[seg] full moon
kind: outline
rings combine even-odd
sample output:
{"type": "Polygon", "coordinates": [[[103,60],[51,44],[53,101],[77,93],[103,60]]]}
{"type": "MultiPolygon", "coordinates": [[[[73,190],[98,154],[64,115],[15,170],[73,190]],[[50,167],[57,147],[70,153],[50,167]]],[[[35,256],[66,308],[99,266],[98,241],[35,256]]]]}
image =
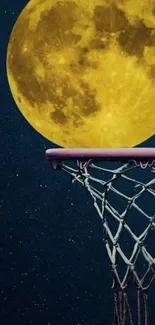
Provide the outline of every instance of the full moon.
{"type": "Polygon", "coordinates": [[[155,6],[154,1],[144,0],[31,0],[20,14],[13,28],[8,45],[7,56],[7,75],[13,97],[22,114],[33,127],[46,138],[60,146],[67,148],[107,148],[132,147],[151,137],[155,131],[155,6]]]}

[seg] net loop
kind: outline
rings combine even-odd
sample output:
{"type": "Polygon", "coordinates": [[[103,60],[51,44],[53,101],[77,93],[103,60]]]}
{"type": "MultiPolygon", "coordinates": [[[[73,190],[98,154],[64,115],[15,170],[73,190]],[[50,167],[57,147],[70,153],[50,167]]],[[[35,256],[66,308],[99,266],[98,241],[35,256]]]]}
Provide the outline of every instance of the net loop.
{"type": "Polygon", "coordinates": [[[89,160],[84,162],[82,161],[77,160],[77,166],[78,166],[80,170],[84,170],[86,167],[86,169],[92,164],[93,160],[94,159],[89,159],[89,160]]]}
{"type": "Polygon", "coordinates": [[[133,161],[137,167],[139,167],[143,169],[145,169],[149,167],[151,167],[155,165],[155,160],[145,162],[133,160],[133,161]]]}
{"type": "Polygon", "coordinates": [[[54,160],[50,161],[51,166],[54,170],[61,169],[62,163],[61,161],[57,160],[54,160]]]}

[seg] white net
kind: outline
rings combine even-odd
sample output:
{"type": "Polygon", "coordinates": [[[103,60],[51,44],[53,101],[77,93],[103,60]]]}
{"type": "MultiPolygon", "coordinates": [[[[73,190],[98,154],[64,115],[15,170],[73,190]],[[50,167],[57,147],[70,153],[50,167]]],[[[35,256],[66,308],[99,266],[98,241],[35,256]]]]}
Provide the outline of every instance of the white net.
{"type": "Polygon", "coordinates": [[[146,163],[143,165],[137,165],[135,161],[128,162],[120,167],[118,162],[114,169],[109,168],[115,163],[105,162],[96,164],[91,161],[85,163],[77,161],[76,168],[62,163],[60,168],[72,176],[72,183],[79,182],[88,192],[93,200],[93,204],[102,222],[104,233],[105,246],[108,254],[114,275],[113,287],[118,285],[121,289],[125,289],[132,275],[137,286],[143,290],[145,290],[149,287],[155,276],[155,259],[151,251],[147,246],[147,240],[148,236],[155,228],[155,216],[154,212],[155,192],[155,180],[152,176],[155,171],[154,165],[150,166],[146,163]],[[123,276],[120,275],[124,269],[119,261],[122,260],[125,266],[125,272],[123,276]],[[138,274],[138,267],[141,269],[138,274]],[[128,245],[131,242],[129,250],[128,245]],[[145,166],[145,170],[141,167],[145,166]],[[126,250],[125,243],[127,244],[126,250]],[[125,238],[129,240],[124,240],[125,238]],[[118,271],[120,267],[120,272],[118,271]]]}
{"type": "Polygon", "coordinates": [[[128,313],[128,323],[134,324],[127,296],[127,287],[130,282],[134,283],[137,288],[137,307],[138,313],[137,324],[149,325],[148,302],[147,290],[155,278],[155,260],[154,256],[155,248],[154,234],[155,226],[155,180],[154,176],[155,168],[155,161],[149,162],[138,162],[131,160],[126,163],[110,161],[97,161],[93,160],[83,161],[79,159],[65,162],[55,161],[51,161],[53,169],[60,169],[67,173],[71,176],[72,183],[77,182],[83,186],[92,199],[94,207],[101,220],[103,228],[103,238],[108,255],[113,274],[114,304],[114,325],[123,325],[127,324],[127,311],[128,313]],[[141,300],[143,300],[144,310],[144,315],[142,320],[141,309],[141,300]]]}

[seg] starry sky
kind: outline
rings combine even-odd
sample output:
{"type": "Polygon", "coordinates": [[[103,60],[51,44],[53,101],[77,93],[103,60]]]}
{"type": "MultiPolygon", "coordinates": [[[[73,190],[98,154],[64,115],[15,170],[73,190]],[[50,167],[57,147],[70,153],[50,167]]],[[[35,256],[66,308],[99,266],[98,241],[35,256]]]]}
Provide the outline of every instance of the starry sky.
{"type": "MultiPolygon", "coordinates": [[[[111,273],[102,238],[102,229],[99,218],[95,218],[90,201],[86,193],[76,184],[73,189],[69,178],[62,173],[53,172],[45,158],[45,149],[57,147],[45,139],[32,128],[21,115],[12,98],[7,81],[5,64],[7,43],[12,28],[19,14],[28,1],[17,1],[1,0],[1,6],[0,59],[0,93],[1,97],[0,142],[0,325],[27,325],[31,324],[44,325],[88,325],[112,324],[113,310],[113,297],[110,289],[111,285],[111,273]]],[[[153,147],[155,143],[155,136],[140,145],[153,147]]]]}

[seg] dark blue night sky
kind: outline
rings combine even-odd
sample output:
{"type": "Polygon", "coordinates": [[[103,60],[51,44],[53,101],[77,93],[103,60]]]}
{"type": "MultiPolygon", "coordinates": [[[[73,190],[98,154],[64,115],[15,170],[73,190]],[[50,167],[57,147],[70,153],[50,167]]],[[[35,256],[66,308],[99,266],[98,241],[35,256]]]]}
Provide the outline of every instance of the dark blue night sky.
{"type": "MultiPolygon", "coordinates": [[[[0,47],[0,91],[1,95],[0,142],[0,325],[102,325],[112,325],[113,311],[113,296],[111,290],[112,275],[102,238],[102,229],[100,221],[94,214],[90,199],[80,186],[71,184],[70,178],[60,172],[53,172],[45,158],[45,150],[55,146],[38,134],[24,119],[17,108],[10,93],[9,87],[7,82],[5,64],[7,43],[12,28],[19,14],[28,1],[17,1],[1,0],[0,14],[1,18],[0,47]]],[[[155,146],[155,138],[153,137],[146,142],[145,146],[155,146]]],[[[153,314],[154,294],[151,290],[151,310],[153,314]]]]}

